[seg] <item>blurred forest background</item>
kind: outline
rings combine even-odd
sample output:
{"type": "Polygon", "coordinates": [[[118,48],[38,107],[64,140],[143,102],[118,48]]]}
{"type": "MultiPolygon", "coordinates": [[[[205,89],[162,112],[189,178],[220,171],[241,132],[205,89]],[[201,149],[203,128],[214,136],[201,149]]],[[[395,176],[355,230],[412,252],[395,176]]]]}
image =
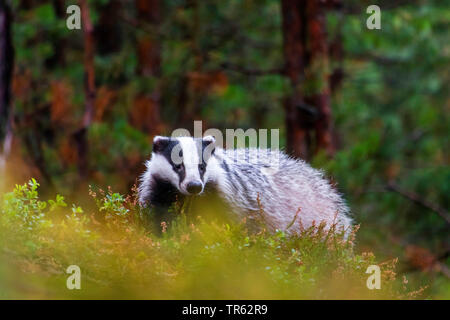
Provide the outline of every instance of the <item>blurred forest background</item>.
{"type": "Polygon", "coordinates": [[[5,189],[34,177],[40,182],[44,193],[57,191],[70,200],[83,203],[89,185],[111,186],[123,193],[128,193],[143,169],[143,161],[150,156],[152,136],[169,133],[176,128],[192,129],[194,120],[203,120],[203,128],[280,128],[281,145],[290,153],[311,162],[315,167],[324,168],[348,201],[357,223],[361,224],[356,248],[373,251],[384,258],[399,257],[403,270],[419,275],[424,284],[449,282],[450,223],[449,114],[450,10],[447,1],[402,0],[376,1],[381,9],[381,30],[368,30],[366,9],[373,1],[315,0],[206,0],[96,0],[88,1],[0,0],[0,187],[5,189]],[[81,5],[82,30],[69,30],[66,26],[66,7],[71,4],[81,5]]]}

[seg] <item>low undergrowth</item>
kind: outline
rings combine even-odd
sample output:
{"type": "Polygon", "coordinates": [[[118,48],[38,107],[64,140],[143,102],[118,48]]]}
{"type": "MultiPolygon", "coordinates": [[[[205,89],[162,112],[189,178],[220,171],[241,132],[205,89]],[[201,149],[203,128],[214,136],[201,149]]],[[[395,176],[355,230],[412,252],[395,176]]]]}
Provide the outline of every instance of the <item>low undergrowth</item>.
{"type": "Polygon", "coordinates": [[[394,260],[379,264],[371,253],[354,253],[353,246],[356,230],[346,240],[341,232],[327,231],[321,225],[302,230],[299,236],[287,236],[282,230],[271,235],[263,229],[258,232],[249,232],[244,222],[231,224],[212,219],[207,220],[181,207],[171,212],[176,216],[169,226],[163,222],[161,235],[151,232],[149,213],[139,208],[134,195],[124,196],[109,190],[88,191],[93,200],[93,208],[85,209],[67,205],[63,197],[58,195],[54,200],[41,201],[38,194],[38,183],[33,179],[27,184],[18,186],[11,192],[4,195],[0,203],[0,298],[78,298],[163,299],[303,299],[334,298],[355,299],[408,298],[421,297],[422,290],[415,291],[407,287],[405,279],[397,279],[394,260]],[[366,285],[369,274],[365,273],[368,265],[378,264],[381,269],[381,290],[369,290],[366,285]],[[68,276],[66,269],[71,265],[78,265],[81,271],[81,290],[67,290],[66,283],[68,276]]]}

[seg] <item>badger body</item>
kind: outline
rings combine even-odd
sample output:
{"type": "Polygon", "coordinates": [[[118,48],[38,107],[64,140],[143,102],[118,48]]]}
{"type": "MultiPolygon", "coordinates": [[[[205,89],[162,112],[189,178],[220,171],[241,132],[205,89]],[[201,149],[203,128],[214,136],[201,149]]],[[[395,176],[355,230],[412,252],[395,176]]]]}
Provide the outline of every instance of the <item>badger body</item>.
{"type": "Polygon", "coordinates": [[[151,205],[158,208],[168,208],[179,196],[202,195],[207,188],[213,189],[231,208],[235,218],[252,220],[261,217],[270,231],[283,230],[290,234],[319,223],[324,222],[327,226],[336,225],[347,230],[351,225],[351,220],[348,216],[349,210],[341,196],[324,177],[322,172],[311,167],[304,161],[290,157],[281,151],[254,148],[244,149],[225,149],[214,147],[214,137],[195,138],[187,137],[172,138],[156,136],[154,140],[152,156],[146,164],[147,169],[141,177],[139,189],[139,201],[142,206],[151,205]]]}

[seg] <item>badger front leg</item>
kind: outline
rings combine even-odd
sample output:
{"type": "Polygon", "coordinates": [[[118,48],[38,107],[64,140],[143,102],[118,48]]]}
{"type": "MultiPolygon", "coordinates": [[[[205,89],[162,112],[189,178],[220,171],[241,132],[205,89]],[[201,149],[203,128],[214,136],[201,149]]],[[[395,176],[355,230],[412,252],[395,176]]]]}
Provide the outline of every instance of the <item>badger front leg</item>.
{"type": "Polygon", "coordinates": [[[163,227],[162,224],[164,221],[168,225],[173,219],[176,213],[169,211],[177,201],[183,201],[183,198],[176,188],[169,183],[168,182],[150,177],[147,181],[144,175],[139,188],[139,201],[142,207],[147,208],[146,216],[150,219],[151,225],[155,228],[153,228],[158,235],[161,235],[163,227]]]}

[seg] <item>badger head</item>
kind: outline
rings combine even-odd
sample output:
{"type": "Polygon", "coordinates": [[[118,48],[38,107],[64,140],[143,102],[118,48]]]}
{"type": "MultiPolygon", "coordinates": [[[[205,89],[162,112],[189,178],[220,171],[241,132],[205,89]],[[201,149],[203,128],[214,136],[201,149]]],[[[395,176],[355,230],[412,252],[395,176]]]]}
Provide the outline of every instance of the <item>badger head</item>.
{"type": "Polygon", "coordinates": [[[153,141],[153,148],[151,160],[147,164],[148,171],[155,177],[170,183],[181,193],[185,195],[194,195],[203,193],[205,185],[208,180],[208,162],[215,150],[215,139],[211,136],[207,136],[203,138],[182,137],[172,138],[160,136],[156,136],[153,141]]]}

